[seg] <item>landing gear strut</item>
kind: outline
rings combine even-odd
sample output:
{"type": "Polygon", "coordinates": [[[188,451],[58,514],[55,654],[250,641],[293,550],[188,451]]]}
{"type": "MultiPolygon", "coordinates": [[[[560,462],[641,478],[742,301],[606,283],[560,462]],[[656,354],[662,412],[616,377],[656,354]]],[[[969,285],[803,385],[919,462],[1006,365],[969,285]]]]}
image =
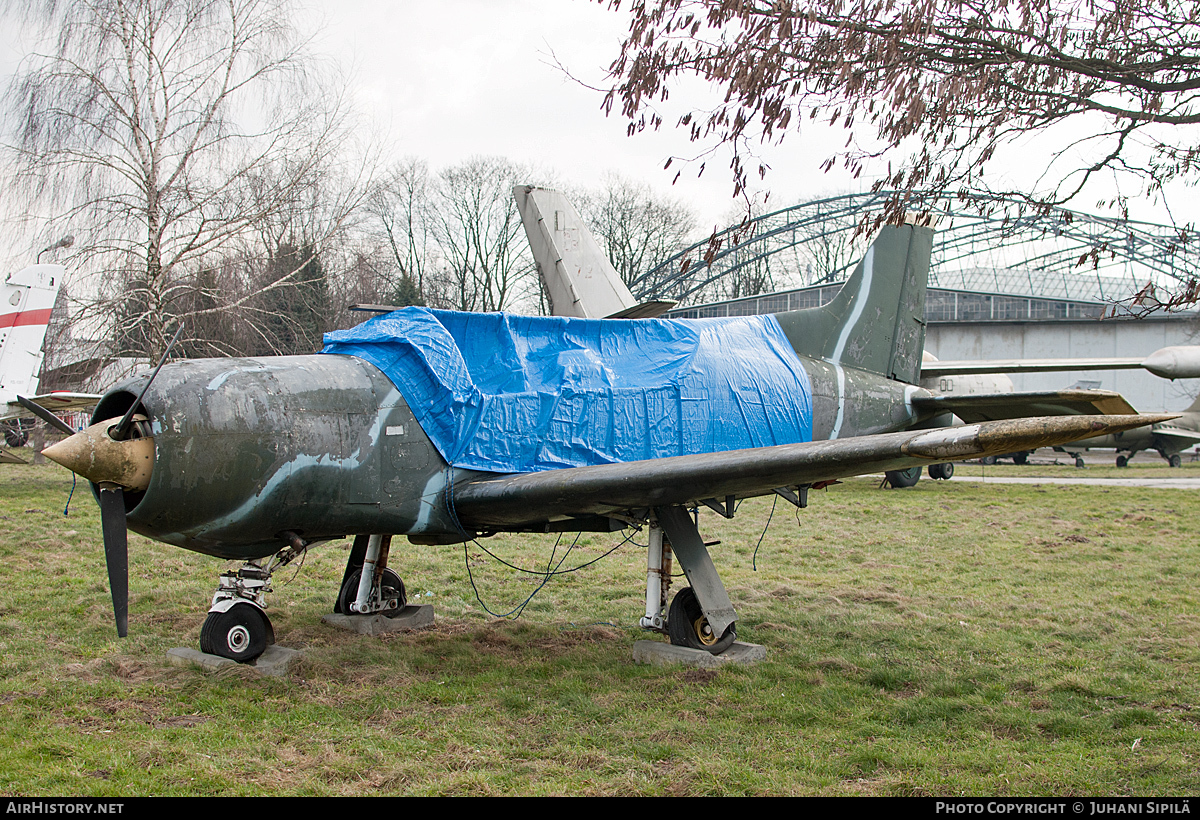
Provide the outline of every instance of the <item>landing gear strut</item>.
{"type": "Polygon", "coordinates": [[[404,609],[407,604],[405,585],[397,573],[387,567],[387,562],[392,536],[387,534],[360,535],[355,540],[335,605],[335,612],[344,615],[367,615],[376,614],[393,615],[404,609]]]}
{"type": "Polygon", "coordinates": [[[673,645],[705,650],[715,655],[722,653],[736,640],[736,613],[692,517],[684,507],[655,507],[651,524],[647,569],[646,613],[639,624],[644,628],[667,633],[673,645]],[[677,593],[668,610],[665,601],[670,582],[671,555],[677,558],[691,585],[677,593]]]}
{"type": "Polygon", "coordinates": [[[236,571],[227,571],[222,574],[207,617],[201,629],[200,651],[245,663],[255,660],[275,641],[273,627],[266,613],[265,594],[271,591],[270,580],[272,573],[303,553],[308,545],[295,533],[288,532],[283,534],[290,544],[270,558],[265,566],[251,560],[236,571]]]}

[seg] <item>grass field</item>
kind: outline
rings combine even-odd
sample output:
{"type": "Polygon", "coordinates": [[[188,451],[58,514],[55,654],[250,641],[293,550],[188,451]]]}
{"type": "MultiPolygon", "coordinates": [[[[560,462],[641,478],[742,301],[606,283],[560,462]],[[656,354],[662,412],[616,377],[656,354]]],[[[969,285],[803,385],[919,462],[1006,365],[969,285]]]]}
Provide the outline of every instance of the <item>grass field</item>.
{"type": "MultiPolygon", "coordinates": [[[[514,622],[487,615],[472,590],[495,612],[507,612],[527,598],[542,580],[499,565],[478,546],[427,548],[397,541],[391,557],[413,596],[436,607],[438,624],[426,632],[382,638],[355,636],[322,625],[343,570],[349,542],[323,546],[276,576],[270,611],[280,644],[305,650],[290,679],[265,679],[243,668],[217,673],[168,665],[167,648],[195,645],[222,562],[132,537],[130,638],[114,637],[96,505],[83,486],[62,516],[72,479],[58,467],[0,466],[0,791],[7,795],[370,794],[559,794],[1174,795],[1198,792],[1200,759],[1200,496],[1190,491],[922,482],[911,490],[885,491],[863,478],[812,494],[810,508],[799,513],[780,500],[764,537],[771,500],[746,501],[732,523],[702,512],[701,533],[723,542],[712,551],[740,614],[740,636],[769,648],[766,663],[714,671],[636,666],[630,661],[644,586],[644,550],[630,542],[590,567],[550,579],[514,622]]],[[[562,558],[571,540],[525,536],[489,539],[482,544],[511,563],[535,569],[562,558]]],[[[595,559],[621,541],[617,536],[584,535],[566,556],[563,569],[595,559]]],[[[990,474],[1027,473],[1033,468],[995,467],[990,474]]]]}

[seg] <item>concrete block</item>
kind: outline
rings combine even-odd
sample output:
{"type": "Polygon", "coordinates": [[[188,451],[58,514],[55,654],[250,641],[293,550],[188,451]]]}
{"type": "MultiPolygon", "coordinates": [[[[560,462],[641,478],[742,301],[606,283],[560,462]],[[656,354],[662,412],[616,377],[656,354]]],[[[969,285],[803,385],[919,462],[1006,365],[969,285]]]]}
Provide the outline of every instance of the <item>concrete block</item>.
{"type": "Polygon", "coordinates": [[[322,621],[329,625],[366,635],[376,635],[400,631],[409,631],[433,626],[434,620],[434,609],[432,605],[406,606],[393,616],[386,616],[381,614],[371,615],[344,615],[332,613],[323,616],[322,621]]]}
{"type": "Polygon", "coordinates": [[[242,666],[268,676],[285,677],[292,662],[303,655],[301,651],[275,645],[269,645],[262,655],[254,661],[246,664],[240,664],[228,658],[207,654],[195,649],[178,647],[168,650],[167,655],[170,662],[177,665],[197,664],[204,668],[215,671],[232,666],[242,666]]]}
{"type": "Polygon", "coordinates": [[[675,646],[665,642],[648,640],[638,640],[634,645],[633,658],[636,663],[657,665],[682,664],[702,668],[710,668],[730,663],[741,664],[751,664],[766,659],[766,651],[764,646],[736,641],[721,655],[713,655],[706,651],[692,648],[675,646]]]}

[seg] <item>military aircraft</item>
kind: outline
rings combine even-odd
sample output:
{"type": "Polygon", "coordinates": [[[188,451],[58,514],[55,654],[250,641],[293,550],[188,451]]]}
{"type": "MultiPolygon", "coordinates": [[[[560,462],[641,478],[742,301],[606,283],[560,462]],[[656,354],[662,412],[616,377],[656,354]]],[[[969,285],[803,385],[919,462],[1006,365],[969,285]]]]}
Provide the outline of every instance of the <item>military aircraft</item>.
{"type": "MultiPolygon", "coordinates": [[[[0,422],[29,418],[30,414],[16,399],[18,395],[25,395],[35,402],[60,412],[93,406],[99,395],[59,392],[37,395],[38,378],[43,358],[42,348],[53,306],[65,273],[63,265],[37,264],[8,275],[0,292],[0,422]]],[[[23,447],[28,437],[19,420],[4,426],[5,441],[11,447],[23,447]]],[[[0,462],[24,462],[20,458],[0,448],[0,462]]]]}
{"type": "Polygon", "coordinates": [[[774,494],[804,508],[809,491],[849,476],[1050,445],[1162,421],[1166,416],[1103,415],[1114,394],[1046,395],[1033,407],[1070,407],[1085,415],[1014,419],[940,429],[917,429],[955,407],[917,386],[924,331],[923,310],[932,232],[927,226],[885,226],[835,301],[821,307],[786,314],[707,320],[601,320],[458,313],[410,307],[328,335],[322,355],[179,361],[119,383],[102,396],[89,428],[45,452],[90,481],[98,499],[118,633],[128,630],[127,528],[162,542],[244,564],[223,574],[201,633],[201,649],[241,661],[253,660],[275,637],[264,607],[272,573],[317,542],[356,536],[336,605],[345,614],[393,614],[405,605],[404,583],[387,563],[395,534],[420,544],[450,544],[503,532],[649,530],[644,628],[666,633],[673,643],[719,654],[735,641],[737,614],[689,510],[705,505],[731,518],[739,498],[774,494]],[[677,559],[690,583],[668,602],[672,563],[677,559]]]}
{"type": "Polygon", "coordinates": [[[1072,445],[1053,448],[1075,458],[1078,465],[1082,460],[1082,451],[1094,449],[1113,449],[1117,451],[1115,466],[1124,468],[1137,453],[1143,451],[1156,451],[1173,469],[1182,465],[1181,452],[1200,443],[1200,396],[1185,410],[1177,414],[1175,419],[1116,433],[1102,436],[1072,445]]]}

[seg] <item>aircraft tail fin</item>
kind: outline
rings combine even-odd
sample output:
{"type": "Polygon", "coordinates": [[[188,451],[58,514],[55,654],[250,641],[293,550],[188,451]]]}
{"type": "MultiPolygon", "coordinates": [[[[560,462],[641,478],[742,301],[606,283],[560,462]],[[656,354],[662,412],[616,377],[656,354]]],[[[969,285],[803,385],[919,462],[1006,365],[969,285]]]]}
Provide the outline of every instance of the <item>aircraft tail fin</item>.
{"type": "Polygon", "coordinates": [[[42,350],[53,306],[65,272],[63,266],[45,264],[30,266],[7,276],[0,285],[0,404],[15,399],[17,394],[27,395],[37,392],[43,355],[42,350]]]}
{"type": "Polygon", "coordinates": [[[924,310],[933,236],[933,228],[912,224],[884,226],[835,299],[824,306],[780,314],[776,317],[797,353],[872,372],[910,384],[919,383],[925,334],[924,310]]]}
{"type": "Polygon", "coordinates": [[[652,318],[673,306],[674,302],[652,302],[638,304],[569,200],[559,191],[527,185],[514,186],[514,195],[539,273],[549,298],[552,315],[588,318],[652,318]]]}

